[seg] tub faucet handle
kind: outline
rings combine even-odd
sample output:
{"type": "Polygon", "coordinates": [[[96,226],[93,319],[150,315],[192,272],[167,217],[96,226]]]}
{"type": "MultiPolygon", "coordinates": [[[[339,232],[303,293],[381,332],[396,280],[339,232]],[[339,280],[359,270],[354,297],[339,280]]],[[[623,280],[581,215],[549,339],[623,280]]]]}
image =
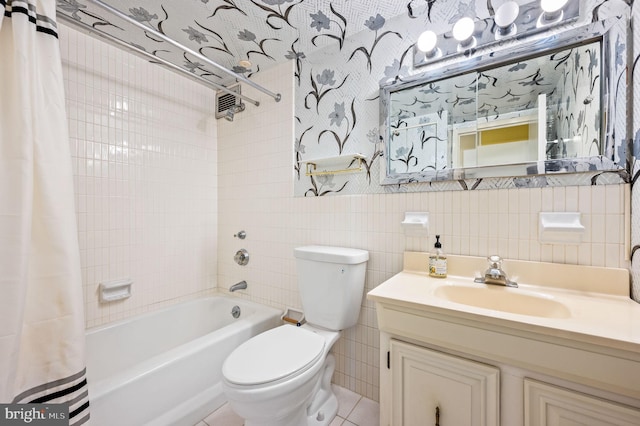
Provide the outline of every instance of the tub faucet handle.
{"type": "Polygon", "coordinates": [[[236,253],[234,257],[235,262],[240,265],[243,266],[247,265],[249,261],[249,254],[247,250],[245,249],[241,249],[236,252],[236,253]]]}

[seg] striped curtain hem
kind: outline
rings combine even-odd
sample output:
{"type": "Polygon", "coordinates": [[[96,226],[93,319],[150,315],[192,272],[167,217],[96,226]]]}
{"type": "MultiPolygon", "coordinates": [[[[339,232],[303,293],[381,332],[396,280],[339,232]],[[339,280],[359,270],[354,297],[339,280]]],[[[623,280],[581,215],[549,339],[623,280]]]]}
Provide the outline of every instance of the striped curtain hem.
{"type": "Polygon", "coordinates": [[[39,385],[25,391],[15,397],[12,403],[43,403],[68,404],[69,410],[70,426],[75,426],[85,424],[89,419],[89,404],[88,389],[86,377],[86,368],[76,374],[60,379],[39,385]]]}
{"type": "Polygon", "coordinates": [[[36,31],[50,35],[51,35],[58,39],[57,25],[54,19],[48,17],[37,13],[34,5],[26,1],[20,1],[10,0],[7,4],[7,0],[0,0],[0,5],[4,10],[4,16],[10,18],[11,18],[14,13],[20,13],[26,15],[31,23],[36,25],[36,31]]]}

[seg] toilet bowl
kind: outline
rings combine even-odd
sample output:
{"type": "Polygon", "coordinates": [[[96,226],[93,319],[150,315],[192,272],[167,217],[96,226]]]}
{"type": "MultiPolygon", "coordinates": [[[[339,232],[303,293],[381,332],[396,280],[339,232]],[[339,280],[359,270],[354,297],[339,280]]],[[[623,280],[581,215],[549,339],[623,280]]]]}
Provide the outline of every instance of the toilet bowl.
{"type": "Polygon", "coordinates": [[[298,272],[298,286],[307,322],[300,326],[288,324],[266,331],[244,342],[227,357],[222,367],[223,389],[232,409],[245,420],[245,426],[328,426],[336,415],[338,406],[336,397],[331,388],[331,380],[335,367],[335,358],[329,352],[340,335],[340,331],[356,324],[360,312],[368,252],[363,250],[337,247],[317,246],[307,246],[294,249],[298,272]]]}
{"type": "Polygon", "coordinates": [[[328,353],[339,336],[339,332],[320,329],[306,324],[300,327],[287,324],[265,332],[242,344],[228,357],[223,366],[223,389],[233,410],[245,420],[245,426],[279,426],[328,425],[337,413],[337,400],[331,389],[331,379],[335,365],[334,356],[328,353]]]}

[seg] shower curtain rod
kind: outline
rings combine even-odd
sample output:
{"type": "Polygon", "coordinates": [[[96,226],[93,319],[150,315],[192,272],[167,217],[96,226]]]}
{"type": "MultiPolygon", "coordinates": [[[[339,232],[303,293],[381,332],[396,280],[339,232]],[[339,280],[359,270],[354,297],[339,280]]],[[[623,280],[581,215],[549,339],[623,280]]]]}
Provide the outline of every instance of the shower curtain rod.
{"type": "Polygon", "coordinates": [[[259,102],[246,96],[229,89],[224,86],[211,81],[174,64],[162,58],[156,56],[107,33],[97,29],[85,23],[72,18],[67,15],[60,13],[58,18],[70,24],[88,32],[93,33],[111,42],[127,49],[138,55],[146,58],[150,60],[164,65],[175,71],[177,71],[194,80],[204,84],[214,89],[216,89],[242,99],[256,106],[259,106],[259,102]]]}
{"type": "Polygon", "coordinates": [[[244,76],[226,68],[203,55],[179,43],[156,30],[138,21],[115,8],[99,0],[87,0],[90,2],[108,11],[135,26],[144,30],[182,50],[194,56],[205,63],[218,69],[226,73],[264,93],[274,98],[277,103],[281,100],[281,94],[273,92],[252,81],[244,76]]]}

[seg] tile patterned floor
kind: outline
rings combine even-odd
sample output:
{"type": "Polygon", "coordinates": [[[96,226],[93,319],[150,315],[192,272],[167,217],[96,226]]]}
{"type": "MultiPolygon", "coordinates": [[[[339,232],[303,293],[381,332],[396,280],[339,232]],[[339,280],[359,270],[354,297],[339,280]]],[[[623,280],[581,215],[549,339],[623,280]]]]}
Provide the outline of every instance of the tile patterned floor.
{"type": "MultiPolygon", "coordinates": [[[[336,417],[330,424],[330,426],[375,426],[379,425],[379,404],[358,394],[339,386],[333,385],[334,391],[338,399],[338,412],[336,417]]],[[[236,415],[231,409],[227,403],[224,406],[212,413],[206,418],[194,426],[243,426],[243,419],[236,415]]]]}

